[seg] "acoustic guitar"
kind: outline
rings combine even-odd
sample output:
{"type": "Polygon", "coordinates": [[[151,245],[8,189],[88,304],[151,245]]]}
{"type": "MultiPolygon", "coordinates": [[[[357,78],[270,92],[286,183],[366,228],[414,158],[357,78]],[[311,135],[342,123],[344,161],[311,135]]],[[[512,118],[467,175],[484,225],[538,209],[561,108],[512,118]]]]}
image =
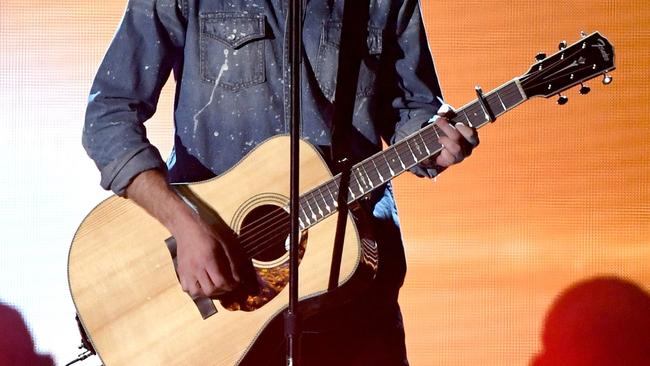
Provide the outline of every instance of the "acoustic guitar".
{"type": "MultiPolygon", "coordinates": [[[[282,342],[282,332],[276,332],[288,303],[288,256],[286,241],[289,231],[288,199],[289,137],[276,136],[259,145],[229,171],[209,181],[174,186],[181,197],[223,235],[234,235],[242,252],[251,260],[253,284],[243,292],[217,299],[191,299],[181,288],[175,272],[175,243],[166,228],[129,200],[113,196],[100,203],[83,221],[75,234],[69,254],[69,286],[80,320],[94,348],[105,365],[250,365],[265,344],[282,342]]],[[[377,264],[376,244],[348,217],[338,288],[328,292],[328,283],[337,213],[337,200],[340,175],[333,176],[315,148],[303,141],[300,148],[300,197],[301,254],[299,270],[301,305],[308,312],[327,302],[346,298],[359,289],[360,283],[371,281],[377,264]]],[[[606,85],[613,79],[607,73],[615,68],[613,48],[606,38],[595,32],[569,46],[563,41],[558,52],[548,57],[538,53],[536,61],[526,73],[485,94],[477,88],[477,99],[457,110],[453,122],[479,128],[534,96],[550,97],[579,84],[581,95],[590,92],[583,82],[602,74],[606,85]]],[[[411,167],[439,153],[443,147],[437,142],[441,131],[432,123],[401,141],[351,167],[348,201],[352,204],[411,167]]],[[[567,99],[561,94],[557,103],[564,104],[567,99]]]]}

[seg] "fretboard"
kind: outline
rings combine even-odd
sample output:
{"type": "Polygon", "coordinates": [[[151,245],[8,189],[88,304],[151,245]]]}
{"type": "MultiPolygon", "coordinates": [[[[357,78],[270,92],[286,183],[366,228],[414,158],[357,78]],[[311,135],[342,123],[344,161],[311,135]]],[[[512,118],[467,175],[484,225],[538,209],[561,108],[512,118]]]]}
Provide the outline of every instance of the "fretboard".
{"type": "MultiPolygon", "coordinates": [[[[435,124],[431,123],[399,142],[353,166],[351,170],[348,191],[348,204],[356,201],[410,168],[436,155],[442,150],[443,146],[438,141],[438,137],[445,135],[435,124]]],[[[337,208],[337,200],[341,178],[340,173],[327,182],[302,195],[300,199],[300,212],[299,219],[301,228],[305,229],[314,225],[335,212],[337,208]]],[[[501,115],[520,104],[527,99],[519,84],[520,80],[516,79],[484,95],[484,99],[488,107],[496,117],[501,115]]],[[[456,115],[452,120],[452,124],[461,123],[475,128],[479,128],[491,122],[488,111],[484,110],[483,106],[477,99],[456,110],[456,115]]]]}

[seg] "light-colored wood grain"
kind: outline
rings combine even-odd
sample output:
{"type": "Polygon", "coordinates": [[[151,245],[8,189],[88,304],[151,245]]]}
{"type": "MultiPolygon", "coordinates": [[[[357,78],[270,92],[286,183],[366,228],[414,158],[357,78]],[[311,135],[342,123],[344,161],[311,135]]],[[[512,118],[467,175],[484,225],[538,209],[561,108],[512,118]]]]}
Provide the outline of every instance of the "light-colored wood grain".
{"type": "MultiPolygon", "coordinates": [[[[253,312],[229,311],[216,302],[218,313],[204,321],[189,296],[183,292],[176,278],[170,256],[163,241],[171,234],[143,210],[126,199],[111,197],[99,205],[83,222],[76,235],[70,252],[69,265],[70,287],[77,310],[99,354],[106,365],[235,365],[263,327],[275,315],[287,306],[288,286],[268,304],[253,312]]],[[[207,182],[191,185],[191,189],[212,206],[226,222],[230,221],[244,202],[256,195],[271,193],[289,196],[289,141],[285,135],[266,141],[235,167],[223,175],[207,182]]],[[[326,291],[336,219],[334,214],[310,229],[306,252],[300,266],[300,295],[302,299],[326,291]]],[[[329,179],[331,175],[316,151],[303,142],[301,149],[301,193],[329,179]]],[[[341,283],[351,276],[357,266],[359,255],[358,236],[352,222],[348,220],[341,275],[341,283]]]]}

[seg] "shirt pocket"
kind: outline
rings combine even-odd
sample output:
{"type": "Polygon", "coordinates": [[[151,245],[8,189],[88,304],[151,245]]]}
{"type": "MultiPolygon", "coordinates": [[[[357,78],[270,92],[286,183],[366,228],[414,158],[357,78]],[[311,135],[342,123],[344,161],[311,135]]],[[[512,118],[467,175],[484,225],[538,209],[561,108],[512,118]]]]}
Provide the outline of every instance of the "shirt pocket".
{"type": "Polygon", "coordinates": [[[200,15],[200,69],[202,80],[212,84],[216,83],[222,88],[233,91],[237,91],[266,81],[264,52],[266,33],[266,23],[264,14],[256,14],[221,12],[205,13],[200,15]]]}
{"type": "MultiPolygon", "coordinates": [[[[338,69],[341,34],[342,23],[333,21],[329,21],[324,23],[320,41],[316,69],[316,78],[323,93],[330,102],[334,102],[336,88],[338,69]]],[[[378,70],[379,72],[379,62],[383,47],[382,29],[369,26],[368,28],[367,49],[367,53],[362,57],[359,73],[359,77],[357,87],[357,96],[367,96],[375,93],[375,86],[378,70]]]]}

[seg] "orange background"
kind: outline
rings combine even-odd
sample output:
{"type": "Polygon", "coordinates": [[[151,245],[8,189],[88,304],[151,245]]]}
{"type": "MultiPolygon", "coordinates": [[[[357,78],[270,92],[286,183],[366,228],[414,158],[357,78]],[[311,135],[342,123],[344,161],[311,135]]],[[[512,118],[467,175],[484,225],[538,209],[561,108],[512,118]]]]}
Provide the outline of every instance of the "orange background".
{"type": "MultiPolygon", "coordinates": [[[[533,99],[479,132],[482,143],[470,159],[448,170],[434,182],[402,175],[395,182],[409,261],[409,273],[401,296],[411,365],[524,365],[541,349],[540,336],[546,312],[557,295],[575,282],[601,274],[613,274],[630,279],[650,291],[650,191],[649,124],[650,10],[642,1],[422,1],[422,5],[430,43],[447,101],[458,107],[474,98],[474,85],[479,84],[487,91],[527,71],[537,51],[555,52],[559,40],[576,41],[580,32],[598,30],[615,45],[617,67],[612,85],[603,86],[598,79],[591,82],[592,92],[583,97],[574,89],[567,91],[570,103],[559,107],[554,100],[533,99]]],[[[0,282],[0,294],[23,310],[41,351],[55,353],[60,364],[71,360],[78,342],[65,280],[67,247],[78,222],[105,194],[98,186],[98,174],[79,144],[85,101],[92,78],[124,10],[124,1],[34,1],[3,0],[0,6],[0,85],[3,134],[1,171],[3,232],[13,239],[0,247],[0,258],[6,282],[0,282]],[[61,299],[57,308],[42,308],[42,301],[61,299]]],[[[148,124],[149,136],[165,155],[171,149],[172,86],[166,86],[157,115],[148,124]]]]}

